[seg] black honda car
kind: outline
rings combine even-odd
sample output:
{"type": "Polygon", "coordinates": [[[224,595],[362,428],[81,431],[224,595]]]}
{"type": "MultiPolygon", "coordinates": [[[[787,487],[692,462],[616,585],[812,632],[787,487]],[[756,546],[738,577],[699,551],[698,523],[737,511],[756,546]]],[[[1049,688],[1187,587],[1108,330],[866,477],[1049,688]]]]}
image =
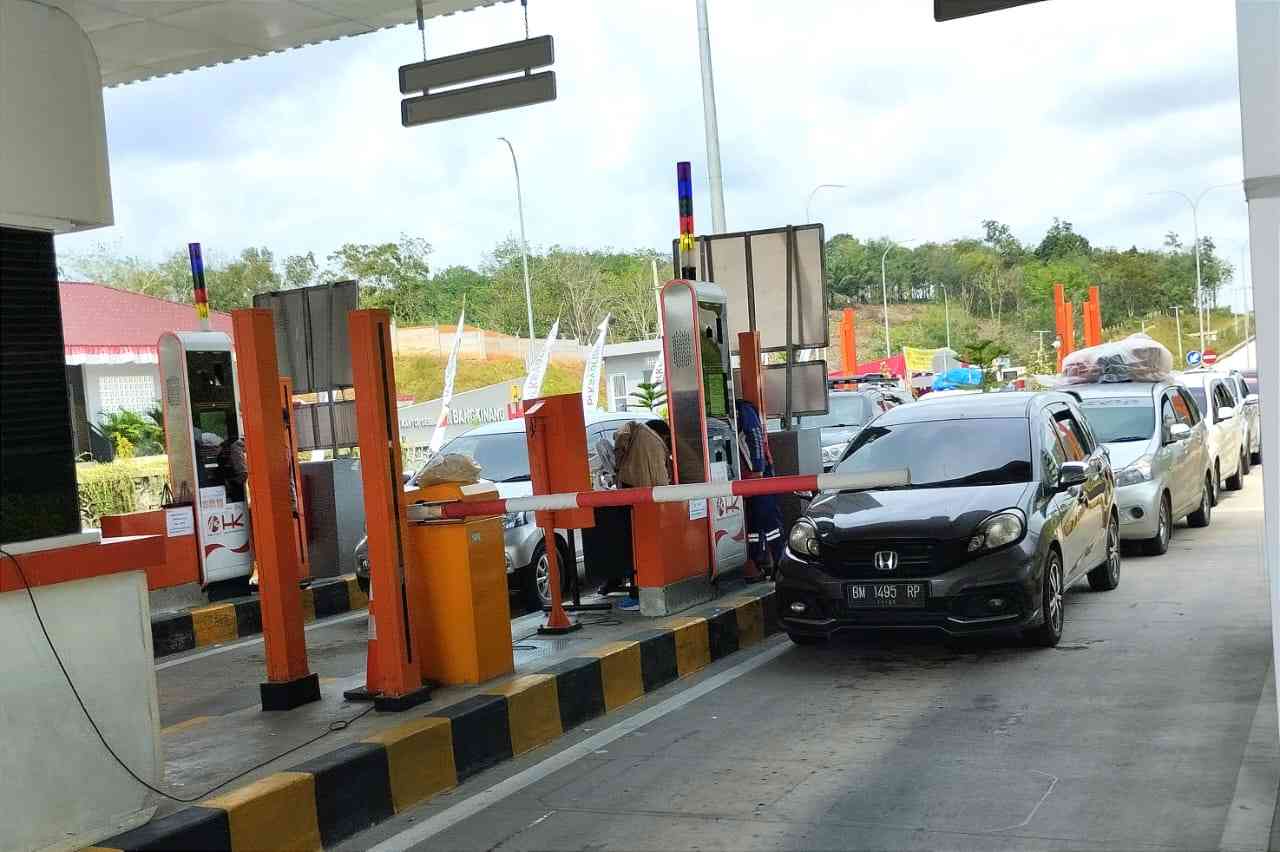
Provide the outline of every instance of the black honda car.
{"type": "Polygon", "coordinates": [[[814,644],[843,629],[921,628],[959,635],[1020,628],[1035,644],[1056,645],[1063,631],[1063,592],[1086,576],[1094,591],[1115,589],[1120,575],[1120,542],[1112,471],[1104,448],[1096,441],[1073,397],[1067,394],[1010,392],[966,396],[897,408],[880,415],[858,434],[835,469],[843,472],[909,469],[911,485],[872,491],[820,493],[791,531],[777,581],[778,611],[786,632],[799,644],[814,644]]]}

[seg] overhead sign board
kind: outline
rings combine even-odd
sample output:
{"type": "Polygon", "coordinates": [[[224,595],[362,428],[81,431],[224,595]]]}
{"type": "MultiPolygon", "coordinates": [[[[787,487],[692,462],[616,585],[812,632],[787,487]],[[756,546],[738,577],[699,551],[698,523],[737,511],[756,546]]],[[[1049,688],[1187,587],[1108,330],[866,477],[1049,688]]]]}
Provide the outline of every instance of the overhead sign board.
{"type": "Polygon", "coordinates": [[[423,93],[401,101],[401,125],[409,127],[529,105],[554,100],[556,96],[555,72],[551,71],[532,73],[533,69],[551,65],[554,61],[554,44],[551,36],[544,36],[402,66],[398,71],[401,94],[423,93]],[[460,84],[489,80],[469,87],[460,84]],[[518,76],[495,79],[512,73],[518,76]]]}
{"type": "Polygon", "coordinates": [[[1036,2],[1041,0],[934,0],[934,13],[935,21],[939,22],[1011,8],[1036,2]]]}

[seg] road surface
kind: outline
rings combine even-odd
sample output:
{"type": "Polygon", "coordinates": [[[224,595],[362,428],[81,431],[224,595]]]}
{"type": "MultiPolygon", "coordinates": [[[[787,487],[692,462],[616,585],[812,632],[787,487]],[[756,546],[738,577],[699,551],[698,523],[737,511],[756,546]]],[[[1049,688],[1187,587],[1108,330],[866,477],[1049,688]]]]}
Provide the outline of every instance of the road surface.
{"type": "Polygon", "coordinates": [[[1261,564],[1261,477],[1256,470],[1242,493],[1226,493],[1207,530],[1178,527],[1165,557],[1126,557],[1120,588],[1105,594],[1078,587],[1068,597],[1065,640],[1054,650],[1036,649],[1008,640],[951,642],[900,636],[839,642],[826,649],[800,648],[780,636],[645,698],[350,840],[342,849],[505,849],[1172,849],[1267,848],[1280,780],[1266,583],[1261,564]]]}

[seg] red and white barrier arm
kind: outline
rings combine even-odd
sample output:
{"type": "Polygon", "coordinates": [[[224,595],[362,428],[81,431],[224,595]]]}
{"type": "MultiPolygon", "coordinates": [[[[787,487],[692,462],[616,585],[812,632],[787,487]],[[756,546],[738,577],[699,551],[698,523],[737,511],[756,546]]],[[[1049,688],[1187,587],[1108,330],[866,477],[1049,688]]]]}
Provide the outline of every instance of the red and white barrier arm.
{"type": "Polygon", "coordinates": [[[803,491],[848,491],[909,486],[909,472],[903,469],[890,471],[785,476],[691,484],[539,495],[488,501],[413,504],[407,508],[410,521],[429,521],[533,511],[548,511],[690,501],[699,499],[730,496],[747,497],[803,491]]]}

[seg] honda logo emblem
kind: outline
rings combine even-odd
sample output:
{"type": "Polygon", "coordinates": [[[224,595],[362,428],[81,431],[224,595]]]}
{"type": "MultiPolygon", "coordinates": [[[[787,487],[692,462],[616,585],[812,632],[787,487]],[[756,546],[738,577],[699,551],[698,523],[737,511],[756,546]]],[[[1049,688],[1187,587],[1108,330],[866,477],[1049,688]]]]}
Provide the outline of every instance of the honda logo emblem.
{"type": "Polygon", "coordinates": [[[874,555],[874,565],[877,570],[887,572],[894,571],[898,567],[899,557],[896,551],[887,550],[877,551],[874,555]]]}

